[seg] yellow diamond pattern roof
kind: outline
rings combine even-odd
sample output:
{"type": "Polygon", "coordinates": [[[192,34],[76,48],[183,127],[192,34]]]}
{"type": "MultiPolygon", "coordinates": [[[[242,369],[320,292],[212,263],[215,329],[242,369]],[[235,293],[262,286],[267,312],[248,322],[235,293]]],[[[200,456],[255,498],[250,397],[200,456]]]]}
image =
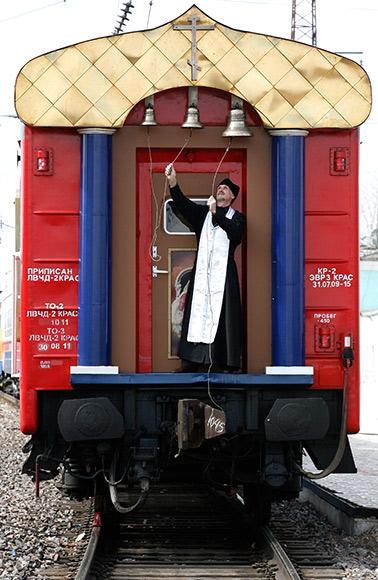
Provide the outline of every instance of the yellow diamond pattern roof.
{"type": "Polygon", "coordinates": [[[133,106],[143,98],[166,89],[191,85],[211,87],[227,91],[249,102],[259,114],[265,127],[279,129],[348,128],[360,125],[369,115],[372,101],[370,81],[363,68],[353,61],[313,46],[271,36],[234,30],[213,20],[195,6],[171,22],[155,29],[107,37],[84,42],[37,57],[27,63],[18,74],[15,90],[16,109],[20,118],[28,125],[44,127],[95,127],[114,128],[121,127],[133,106]],[[213,30],[196,30],[196,59],[200,68],[195,81],[191,81],[191,30],[174,30],[173,25],[188,24],[188,17],[198,15],[201,24],[215,25],[213,30]]]}

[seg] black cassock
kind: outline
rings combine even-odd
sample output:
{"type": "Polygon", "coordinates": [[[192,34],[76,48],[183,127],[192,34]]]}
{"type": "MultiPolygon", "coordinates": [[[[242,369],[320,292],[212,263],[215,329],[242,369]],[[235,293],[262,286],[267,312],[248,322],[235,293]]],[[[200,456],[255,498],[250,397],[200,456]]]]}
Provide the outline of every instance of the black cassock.
{"type": "MultiPolygon", "coordinates": [[[[213,224],[222,228],[227,234],[230,241],[223,301],[217,332],[214,341],[211,345],[212,362],[215,366],[226,369],[227,367],[240,368],[240,363],[242,343],[242,320],[240,291],[236,264],[234,260],[234,254],[236,247],[240,244],[245,228],[245,217],[236,210],[231,219],[225,217],[229,208],[223,208],[217,207],[213,219],[213,224]]],[[[196,259],[189,284],[183,320],[179,353],[180,358],[196,363],[210,364],[209,344],[188,342],[187,337],[192,303],[194,282],[197,262],[197,257],[196,259]]],[[[169,189],[175,206],[174,207],[190,225],[196,236],[198,244],[200,239],[202,228],[208,212],[208,207],[197,204],[185,196],[178,185],[169,189]]]]}

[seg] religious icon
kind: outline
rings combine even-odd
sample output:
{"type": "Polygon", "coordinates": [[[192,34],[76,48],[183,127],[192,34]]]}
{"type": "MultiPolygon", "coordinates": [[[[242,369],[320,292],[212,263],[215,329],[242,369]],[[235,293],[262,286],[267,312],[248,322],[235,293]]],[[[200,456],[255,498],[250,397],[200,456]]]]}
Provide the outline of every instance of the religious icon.
{"type": "Polygon", "coordinates": [[[181,330],[189,282],[196,254],[196,250],[192,249],[170,249],[169,256],[170,287],[169,290],[169,310],[170,314],[169,329],[169,358],[178,358],[178,351],[181,335],[181,330]]]}

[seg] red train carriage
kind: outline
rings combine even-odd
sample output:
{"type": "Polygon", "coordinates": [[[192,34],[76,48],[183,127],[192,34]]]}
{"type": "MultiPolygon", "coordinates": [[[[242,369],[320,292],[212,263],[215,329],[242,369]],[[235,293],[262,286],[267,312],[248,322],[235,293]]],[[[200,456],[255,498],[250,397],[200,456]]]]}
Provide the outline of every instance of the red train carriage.
{"type": "Polygon", "coordinates": [[[301,456],[304,447],[320,471],[354,472],[355,467],[346,436],[359,430],[358,277],[358,127],[369,114],[371,103],[370,83],[362,68],[350,60],[318,48],[283,39],[235,30],[219,23],[195,7],[160,28],[87,41],[32,59],[19,73],[16,85],[16,108],[25,124],[23,194],[21,430],[32,435],[24,471],[51,478],[63,462],[65,486],[75,488],[104,473],[109,478],[124,474],[124,481],[146,485],[161,478],[198,477],[205,473],[210,479],[233,486],[244,484],[248,507],[253,510],[254,497],[262,497],[264,518],[271,499],[296,496],[301,486],[301,456]],[[165,166],[174,160],[182,189],[200,204],[210,195],[214,179],[230,178],[241,187],[236,206],[247,217],[247,232],[237,256],[242,297],[244,333],[242,373],[175,373],[186,274],[192,269],[195,251],[194,237],[172,212],[164,176],[165,166]],[[225,414],[226,425],[219,436],[206,421],[215,403],[225,414]]]}

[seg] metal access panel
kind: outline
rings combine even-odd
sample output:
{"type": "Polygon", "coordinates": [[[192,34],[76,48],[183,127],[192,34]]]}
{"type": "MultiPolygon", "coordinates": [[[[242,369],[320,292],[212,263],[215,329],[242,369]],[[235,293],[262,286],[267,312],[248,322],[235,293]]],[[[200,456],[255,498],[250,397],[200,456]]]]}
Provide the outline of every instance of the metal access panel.
{"type": "Polygon", "coordinates": [[[77,364],[77,339],[79,246],[80,180],[80,136],[76,130],[42,129],[25,127],[25,134],[22,147],[23,165],[22,221],[21,308],[21,399],[20,404],[21,428],[24,433],[33,433],[38,429],[37,402],[38,390],[70,389],[70,367],[77,364]]]}
{"type": "Polygon", "coordinates": [[[305,342],[306,364],[314,367],[314,389],[342,389],[344,385],[344,371],[341,358],[341,353],[346,340],[350,342],[355,354],[355,361],[348,375],[349,405],[348,410],[348,433],[358,432],[359,426],[359,249],[358,226],[358,129],[325,133],[311,130],[305,141],[305,262],[306,269],[305,282],[305,342]]]}

